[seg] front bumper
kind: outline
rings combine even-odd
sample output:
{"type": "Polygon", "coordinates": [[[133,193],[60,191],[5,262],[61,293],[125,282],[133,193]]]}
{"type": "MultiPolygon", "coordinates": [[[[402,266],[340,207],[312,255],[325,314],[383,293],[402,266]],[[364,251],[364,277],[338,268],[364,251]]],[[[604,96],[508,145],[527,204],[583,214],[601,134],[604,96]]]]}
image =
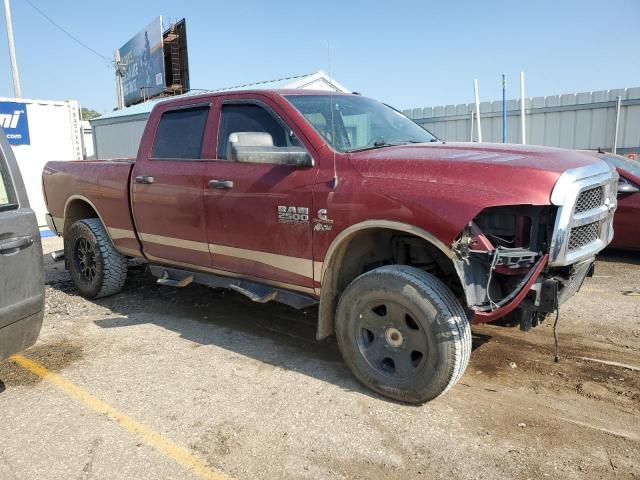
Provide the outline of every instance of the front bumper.
{"type": "Polygon", "coordinates": [[[489,311],[474,310],[471,323],[475,324],[480,323],[486,323],[503,317],[507,315],[517,308],[524,300],[531,290],[535,283],[539,281],[542,272],[547,265],[549,257],[548,254],[540,258],[533,268],[526,283],[509,302],[496,309],[489,311]]]}
{"type": "Polygon", "coordinates": [[[564,269],[549,268],[549,255],[544,255],[534,266],[526,283],[509,302],[496,309],[489,311],[474,310],[471,323],[475,324],[490,322],[509,315],[518,308],[526,307],[529,314],[539,314],[543,316],[554,311],[561,305],[579,291],[586,277],[592,275],[595,262],[595,258],[589,258],[564,269]]]}

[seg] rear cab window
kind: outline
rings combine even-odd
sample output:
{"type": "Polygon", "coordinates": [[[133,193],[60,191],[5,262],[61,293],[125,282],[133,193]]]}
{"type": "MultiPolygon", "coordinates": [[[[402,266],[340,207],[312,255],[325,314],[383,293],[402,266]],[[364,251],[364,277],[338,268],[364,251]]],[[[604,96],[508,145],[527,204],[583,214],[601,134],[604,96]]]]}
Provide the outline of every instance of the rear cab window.
{"type": "Polygon", "coordinates": [[[206,123],[210,108],[208,105],[204,106],[188,107],[164,112],[159,122],[154,141],[151,158],[156,159],[195,160],[201,159],[206,123]]]}
{"type": "Polygon", "coordinates": [[[12,182],[5,159],[0,156],[0,211],[4,211],[18,208],[18,206],[12,182]]]}

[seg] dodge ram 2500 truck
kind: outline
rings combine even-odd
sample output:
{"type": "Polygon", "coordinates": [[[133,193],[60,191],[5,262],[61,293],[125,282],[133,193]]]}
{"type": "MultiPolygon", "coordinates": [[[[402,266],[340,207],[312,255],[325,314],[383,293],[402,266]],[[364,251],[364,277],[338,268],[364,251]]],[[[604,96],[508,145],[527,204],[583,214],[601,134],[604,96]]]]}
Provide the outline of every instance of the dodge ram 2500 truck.
{"type": "Polygon", "coordinates": [[[117,293],[125,284],[128,257],[146,261],[160,284],[182,287],[192,282],[236,290],[259,302],[275,300],[300,308],[318,303],[317,339],[335,334],[346,363],[361,383],[388,397],[411,403],[426,402],[446,392],[464,373],[471,351],[470,324],[488,322],[508,316],[525,330],[537,324],[577,291],[592,268],[595,255],[610,242],[618,176],[606,163],[577,152],[531,146],[443,142],[390,107],[359,95],[295,90],[256,90],[185,96],[158,103],[151,112],[136,159],[47,163],[42,177],[51,228],[64,237],[65,263],[80,294],[90,299],[117,293]]]}

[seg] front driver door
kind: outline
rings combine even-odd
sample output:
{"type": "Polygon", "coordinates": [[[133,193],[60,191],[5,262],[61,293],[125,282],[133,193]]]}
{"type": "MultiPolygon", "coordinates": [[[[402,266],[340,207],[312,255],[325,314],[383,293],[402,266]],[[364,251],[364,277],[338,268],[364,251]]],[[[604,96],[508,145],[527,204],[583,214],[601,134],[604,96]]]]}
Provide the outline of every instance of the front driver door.
{"type": "Polygon", "coordinates": [[[214,268],[234,273],[244,277],[268,280],[271,284],[312,293],[313,282],[312,235],[313,224],[312,195],[317,166],[301,167],[263,163],[249,163],[231,162],[227,160],[227,142],[231,134],[239,132],[259,132],[271,134],[274,147],[301,146],[300,138],[287,124],[278,107],[265,97],[243,95],[241,100],[230,99],[222,103],[218,138],[217,159],[207,162],[205,181],[205,203],[208,235],[214,268]]]}
{"type": "Polygon", "coordinates": [[[44,312],[44,288],[42,250],[36,217],[29,205],[26,193],[15,158],[3,132],[0,127],[0,361],[36,343],[41,328],[44,312]]]}

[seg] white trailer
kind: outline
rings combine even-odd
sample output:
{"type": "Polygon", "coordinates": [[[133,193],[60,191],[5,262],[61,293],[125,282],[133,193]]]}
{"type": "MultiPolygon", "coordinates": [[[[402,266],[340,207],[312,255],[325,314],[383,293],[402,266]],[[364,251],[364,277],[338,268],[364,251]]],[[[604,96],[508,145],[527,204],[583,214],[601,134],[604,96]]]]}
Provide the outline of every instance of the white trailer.
{"type": "Polygon", "coordinates": [[[47,161],[56,159],[65,160],[81,160],[83,156],[83,144],[78,102],[72,100],[58,101],[0,97],[0,125],[4,130],[11,145],[23,178],[30,204],[35,212],[39,226],[46,226],[46,208],[43,196],[41,178],[43,167],[47,161]]]}

